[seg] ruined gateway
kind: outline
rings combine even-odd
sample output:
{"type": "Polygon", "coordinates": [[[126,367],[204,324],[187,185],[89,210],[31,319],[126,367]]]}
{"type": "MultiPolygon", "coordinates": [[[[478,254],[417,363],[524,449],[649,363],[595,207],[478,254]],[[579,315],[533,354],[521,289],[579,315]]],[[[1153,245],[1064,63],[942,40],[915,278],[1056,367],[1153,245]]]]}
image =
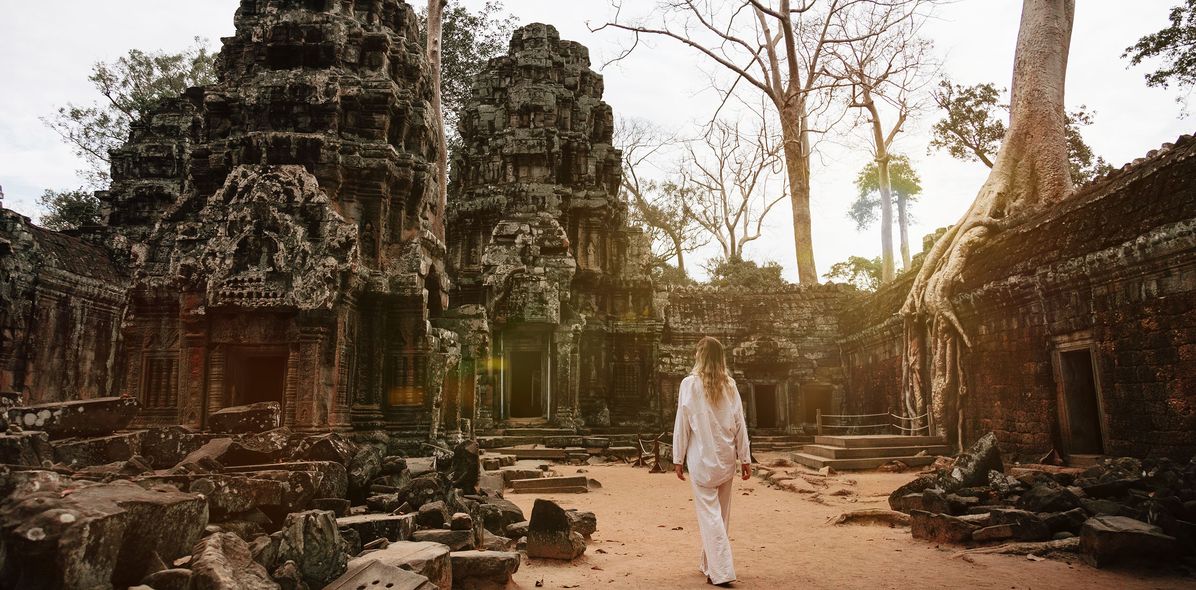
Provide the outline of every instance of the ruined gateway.
{"type": "MultiPolygon", "coordinates": [[[[839,285],[790,287],[769,293],[655,285],[647,272],[645,236],[627,223],[627,203],[619,196],[620,156],[611,144],[614,116],[583,45],[561,40],[553,27],[536,23],[516,31],[508,55],[494,59],[474,83],[474,96],[462,115],[447,205],[438,202],[427,68],[413,8],[398,0],[310,2],[243,0],[218,61],[219,83],[187,92],[135,125],[128,144],[115,153],[105,224],[66,234],[45,231],[7,209],[0,214],[0,386],[31,404],[124,395],[140,402],[133,428],[179,425],[202,431],[222,408],[269,401],[281,404],[283,424],[296,431],[383,432],[406,442],[521,433],[560,434],[660,432],[671,422],[676,386],[689,369],[693,342],[706,333],[724,339],[755,435],[808,432],[820,413],[880,412],[899,407],[900,320],[895,314],[911,273],[871,297],[839,285]]],[[[982,352],[967,362],[972,379],[963,419],[937,421],[951,441],[966,442],[991,429],[1015,453],[1131,454],[1186,457],[1196,453],[1196,253],[1190,137],[1087,187],[1063,209],[993,245],[987,267],[968,278],[966,323],[978,326],[982,352]]]]}

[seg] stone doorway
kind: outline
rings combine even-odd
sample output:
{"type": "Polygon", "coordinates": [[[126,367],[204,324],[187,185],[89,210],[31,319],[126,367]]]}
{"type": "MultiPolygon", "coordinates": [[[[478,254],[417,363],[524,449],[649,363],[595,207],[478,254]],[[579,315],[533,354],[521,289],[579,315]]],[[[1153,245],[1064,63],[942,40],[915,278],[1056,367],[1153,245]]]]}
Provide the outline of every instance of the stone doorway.
{"type": "Polygon", "coordinates": [[[510,353],[509,417],[514,419],[527,418],[545,418],[544,387],[544,355],[541,351],[531,350],[517,350],[510,353]]]}
{"type": "Polygon", "coordinates": [[[819,410],[823,413],[828,413],[831,407],[832,395],[832,387],[828,385],[806,385],[801,388],[803,403],[803,423],[808,424],[813,424],[817,423],[817,417],[819,410]]]}
{"type": "Polygon", "coordinates": [[[243,405],[261,402],[277,402],[281,405],[284,401],[288,363],[288,356],[285,349],[265,348],[241,348],[231,350],[227,358],[226,387],[225,398],[228,402],[228,406],[243,405]]]}
{"type": "Polygon", "coordinates": [[[759,384],[753,386],[753,391],[755,410],[755,427],[760,428],[777,428],[783,426],[778,422],[776,384],[759,384]]]}
{"type": "Polygon", "coordinates": [[[1091,348],[1086,347],[1078,349],[1058,352],[1059,375],[1063,401],[1060,417],[1066,450],[1068,455],[1102,455],[1104,450],[1101,421],[1100,399],[1095,370],[1094,356],[1091,348]]]}

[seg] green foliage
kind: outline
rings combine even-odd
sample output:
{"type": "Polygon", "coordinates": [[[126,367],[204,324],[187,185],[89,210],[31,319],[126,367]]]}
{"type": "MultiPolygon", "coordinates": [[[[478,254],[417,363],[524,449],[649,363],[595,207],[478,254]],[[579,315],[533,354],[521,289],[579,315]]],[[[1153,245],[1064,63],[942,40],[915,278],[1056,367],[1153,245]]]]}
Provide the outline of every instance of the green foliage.
{"type": "MultiPolygon", "coordinates": [[[[859,192],[848,213],[849,217],[855,221],[859,230],[865,230],[878,220],[880,212],[879,172],[876,161],[871,161],[858,173],[855,183],[859,192]]],[[[890,181],[894,199],[903,199],[910,203],[915,202],[922,191],[920,176],[913,170],[909,157],[902,155],[891,156],[889,165],[890,181]]]]}
{"type": "Polygon", "coordinates": [[[87,164],[80,172],[92,188],[105,189],[109,183],[110,151],[122,145],[128,138],[130,124],[149,113],[164,100],[178,96],[190,87],[215,83],[214,55],[207,50],[205,40],[196,37],[194,46],[180,53],[150,52],[134,49],[112,62],[96,62],[88,79],[103,99],[88,106],[68,104],[57,109],[54,115],[42,118],[43,122],[61,136],[87,164]]]}
{"type": "Polygon", "coordinates": [[[711,261],[706,267],[710,277],[709,284],[718,287],[735,287],[756,290],[766,290],[785,286],[789,284],[782,276],[783,267],[775,261],[768,261],[758,265],[755,261],[738,258],[727,259],[723,258],[718,258],[711,261]]]}
{"type": "MultiPolygon", "coordinates": [[[[471,96],[473,79],[491,59],[507,52],[512,34],[519,22],[515,16],[505,12],[504,6],[500,0],[489,0],[474,13],[457,3],[444,10],[442,27],[441,90],[446,129],[450,145],[458,143],[457,126],[460,113],[471,96]]],[[[421,13],[421,19],[426,19],[426,6],[421,13]]]]}
{"type": "MultiPolygon", "coordinates": [[[[944,117],[932,127],[931,148],[944,150],[953,157],[966,161],[977,160],[991,168],[1005,134],[1008,105],[1000,102],[1004,90],[990,83],[967,86],[957,85],[943,79],[933,94],[937,104],[944,112],[944,117]]],[[[1073,183],[1083,185],[1113,169],[1103,158],[1096,155],[1082,137],[1081,129],[1093,123],[1094,113],[1082,105],[1066,114],[1066,130],[1069,162],[1073,183]]]]}
{"type": "Polygon", "coordinates": [[[876,290],[881,283],[882,275],[882,262],[880,257],[869,259],[857,256],[850,256],[847,261],[835,263],[824,276],[827,280],[852,285],[861,290],[871,292],[876,290]]]}
{"type": "Polygon", "coordinates": [[[1143,60],[1157,58],[1161,59],[1165,62],[1163,66],[1145,76],[1149,86],[1167,88],[1173,83],[1182,88],[1196,86],[1196,0],[1187,0],[1183,3],[1171,9],[1169,16],[1170,26],[1152,34],[1144,36],[1136,43],[1125,50],[1123,57],[1128,57],[1133,65],[1140,65],[1143,60]]]}
{"type": "Polygon", "coordinates": [[[998,102],[1003,91],[991,83],[968,86],[957,85],[944,78],[932,94],[936,103],[944,112],[944,118],[933,125],[930,147],[947,151],[952,157],[966,161],[974,158],[992,167],[991,157],[995,157],[1006,131],[1004,120],[996,115],[999,110],[1006,107],[998,102]]]}
{"type": "Polygon", "coordinates": [[[38,203],[45,211],[40,220],[41,225],[45,228],[60,231],[76,229],[86,225],[98,225],[101,220],[101,203],[94,193],[81,188],[69,191],[59,191],[47,190],[37,199],[38,203]]]}
{"type": "Polygon", "coordinates": [[[680,286],[697,284],[684,270],[669,264],[657,264],[652,267],[651,273],[654,280],[657,285],[673,285],[680,286]]]}

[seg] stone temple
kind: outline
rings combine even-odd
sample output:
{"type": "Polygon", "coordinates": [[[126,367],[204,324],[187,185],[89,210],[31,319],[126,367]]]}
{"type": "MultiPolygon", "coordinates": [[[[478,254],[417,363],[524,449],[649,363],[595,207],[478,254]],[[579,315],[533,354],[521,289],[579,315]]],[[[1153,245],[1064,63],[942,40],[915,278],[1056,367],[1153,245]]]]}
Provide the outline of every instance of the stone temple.
{"type": "MultiPolygon", "coordinates": [[[[279,404],[282,424],[297,432],[339,432],[411,443],[480,437],[484,446],[523,437],[656,434],[670,427],[678,384],[691,368],[693,343],[705,334],[725,342],[754,437],[792,443],[817,429],[823,415],[902,412],[900,307],[912,272],[871,296],[840,285],[793,286],[771,292],[657,285],[648,273],[646,237],[628,223],[628,204],[620,195],[620,154],[611,144],[615,116],[585,48],[540,23],[524,27],[473,82],[473,97],[460,117],[461,147],[453,155],[447,204],[439,202],[428,69],[415,11],[401,0],[314,1],[242,0],[217,62],[219,83],[186,91],[134,125],[128,143],[113,153],[112,189],[102,195],[105,223],[66,233],[50,232],[9,210],[0,210],[0,390],[23,406],[124,395],[139,405],[132,429],[181,426],[204,432],[223,409],[262,402],[279,404]]],[[[904,408],[936,412],[935,428],[953,444],[965,444],[992,430],[1009,453],[1189,457],[1196,452],[1196,180],[1191,155],[1196,143],[1187,136],[1084,188],[1064,206],[988,245],[956,306],[978,336],[965,362],[968,395],[947,408],[904,408]]]]}

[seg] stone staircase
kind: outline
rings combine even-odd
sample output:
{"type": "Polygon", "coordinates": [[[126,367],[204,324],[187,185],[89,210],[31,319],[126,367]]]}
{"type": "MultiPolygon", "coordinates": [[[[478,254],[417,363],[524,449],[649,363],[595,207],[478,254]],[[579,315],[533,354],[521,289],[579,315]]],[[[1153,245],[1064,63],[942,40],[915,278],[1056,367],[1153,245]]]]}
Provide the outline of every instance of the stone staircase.
{"type": "Polygon", "coordinates": [[[934,462],[937,456],[949,454],[949,448],[941,436],[863,435],[842,435],[837,436],[815,436],[813,444],[805,445],[801,450],[791,454],[791,458],[796,462],[815,469],[820,469],[828,466],[837,470],[857,470],[874,469],[895,459],[913,467],[925,466],[934,462]]]}
{"type": "Polygon", "coordinates": [[[767,452],[782,452],[795,451],[801,449],[803,445],[813,442],[814,437],[810,435],[763,431],[755,432],[749,431],[752,453],[767,452]]]}

